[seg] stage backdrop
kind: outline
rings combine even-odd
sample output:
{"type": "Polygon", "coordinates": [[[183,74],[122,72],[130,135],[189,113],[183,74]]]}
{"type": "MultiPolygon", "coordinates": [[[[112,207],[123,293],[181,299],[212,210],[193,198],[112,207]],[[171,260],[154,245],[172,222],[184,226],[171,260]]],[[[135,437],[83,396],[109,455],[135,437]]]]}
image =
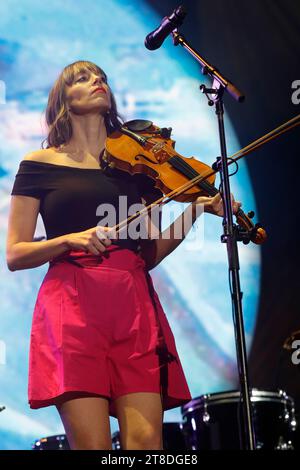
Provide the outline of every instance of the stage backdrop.
{"type": "MultiPolygon", "coordinates": [[[[198,67],[181,48],[174,48],[170,37],[158,51],[150,52],[144,48],[144,36],[158,25],[161,19],[146,2],[114,0],[91,1],[54,0],[47,5],[41,1],[27,0],[22,2],[7,0],[0,5],[0,56],[2,91],[0,110],[0,183],[1,325],[0,405],[7,407],[0,415],[0,449],[30,449],[34,439],[64,432],[55,407],[31,411],[27,402],[28,349],[32,314],[38,290],[49,264],[33,269],[9,273],[6,265],[5,244],[10,193],[20,160],[27,152],[39,149],[45,134],[44,112],[50,87],[64,66],[77,60],[84,59],[95,62],[107,72],[121,112],[126,119],[146,118],[161,126],[172,127],[177,150],[185,156],[194,156],[210,165],[219,154],[217,124],[214,110],[208,106],[205,98],[199,91],[199,85],[204,82],[198,67]]],[[[236,361],[230,296],[229,292],[226,248],[220,241],[222,219],[208,215],[199,220],[184,242],[151,273],[158,293],[175,336],[177,346],[193,398],[205,393],[232,389],[236,382],[236,361]]],[[[260,248],[251,244],[240,248],[241,276],[247,343],[250,348],[255,322],[260,276],[260,248]]],[[[232,176],[232,190],[238,200],[242,200],[245,211],[257,209],[245,164],[241,162],[238,176],[232,176]]],[[[164,208],[163,229],[184,210],[186,204],[172,203],[164,208]]],[[[227,115],[226,122],[229,155],[241,148],[227,115]]],[[[165,421],[181,421],[180,408],[165,413],[165,421]]],[[[35,236],[44,235],[43,223],[39,218],[35,236]]],[[[118,429],[117,419],[111,418],[112,433],[118,429]]]]}

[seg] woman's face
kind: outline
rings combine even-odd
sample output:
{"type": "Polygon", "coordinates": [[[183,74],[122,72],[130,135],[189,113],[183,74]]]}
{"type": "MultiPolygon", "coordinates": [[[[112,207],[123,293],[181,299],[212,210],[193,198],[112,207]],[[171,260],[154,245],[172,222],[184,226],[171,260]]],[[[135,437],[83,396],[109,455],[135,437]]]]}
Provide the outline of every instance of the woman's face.
{"type": "Polygon", "coordinates": [[[67,102],[71,112],[81,115],[85,114],[94,113],[105,115],[110,110],[111,106],[110,91],[105,79],[104,75],[95,73],[89,70],[86,70],[75,74],[73,82],[70,86],[66,85],[65,93],[67,102]]]}

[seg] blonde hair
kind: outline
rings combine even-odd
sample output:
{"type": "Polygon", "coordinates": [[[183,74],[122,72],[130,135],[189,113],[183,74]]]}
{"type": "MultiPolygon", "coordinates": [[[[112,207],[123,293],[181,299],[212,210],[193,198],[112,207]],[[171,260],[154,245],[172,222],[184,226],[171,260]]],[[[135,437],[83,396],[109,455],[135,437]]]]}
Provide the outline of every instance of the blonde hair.
{"type": "MultiPolygon", "coordinates": [[[[59,147],[60,145],[68,143],[72,135],[72,127],[69,112],[66,101],[65,91],[66,85],[70,86],[73,82],[74,78],[76,74],[88,70],[105,77],[105,81],[107,81],[107,77],[103,70],[94,63],[87,61],[77,61],[66,66],[62,71],[51,89],[48,97],[48,101],[45,113],[46,122],[48,129],[47,137],[42,141],[41,148],[44,148],[43,144],[46,142],[47,144],[46,148],[53,147],[59,147]]],[[[111,108],[105,116],[104,121],[108,135],[119,128],[120,128],[124,121],[118,112],[116,102],[113,93],[109,87],[111,95],[111,108]]]]}

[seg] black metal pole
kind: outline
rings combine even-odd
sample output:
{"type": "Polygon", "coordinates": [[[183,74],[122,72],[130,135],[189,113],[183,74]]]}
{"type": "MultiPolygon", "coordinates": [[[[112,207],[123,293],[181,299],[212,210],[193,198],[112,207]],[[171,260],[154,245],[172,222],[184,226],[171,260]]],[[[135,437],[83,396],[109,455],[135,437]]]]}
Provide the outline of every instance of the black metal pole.
{"type": "Polygon", "coordinates": [[[245,440],[244,443],[246,449],[251,450],[255,449],[255,437],[253,427],[251,407],[251,401],[249,389],[248,378],[247,356],[246,349],[243,319],[242,300],[242,294],[240,285],[239,268],[240,270],[237,241],[237,231],[233,222],[229,176],[227,162],[227,153],[224,126],[224,113],[222,97],[216,99],[215,106],[218,119],[221,155],[220,167],[222,194],[225,214],[223,223],[224,231],[221,242],[225,242],[227,246],[227,251],[232,290],[231,294],[233,307],[233,316],[238,369],[243,407],[243,423],[245,440]]]}

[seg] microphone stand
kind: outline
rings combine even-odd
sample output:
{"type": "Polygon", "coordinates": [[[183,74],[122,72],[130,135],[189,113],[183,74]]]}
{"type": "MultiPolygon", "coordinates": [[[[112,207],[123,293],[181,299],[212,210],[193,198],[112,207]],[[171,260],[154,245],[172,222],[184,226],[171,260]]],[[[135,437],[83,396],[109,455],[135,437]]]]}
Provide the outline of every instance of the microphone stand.
{"type": "MultiPolygon", "coordinates": [[[[240,284],[239,269],[239,261],[237,241],[243,241],[245,244],[245,236],[239,231],[239,227],[233,223],[231,195],[227,162],[227,155],[224,122],[224,116],[223,95],[225,90],[236,100],[241,103],[244,99],[244,95],[227,79],[213,66],[197,53],[187,42],[183,36],[178,33],[177,27],[171,32],[175,47],[179,44],[183,47],[202,65],[202,75],[209,75],[212,79],[212,88],[207,88],[203,83],[199,88],[207,97],[209,107],[214,105],[218,121],[218,125],[221,155],[213,165],[213,169],[220,171],[222,194],[224,209],[223,228],[224,232],[221,237],[221,242],[226,243],[230,278],[230,284],[237,359],[243,415],[243,425],[240,431],[240,437],[244,437],[241,443],[241,448],[252,450],[256,449],[253,423],[251,402],[248,381],[247,359],[243,319],[242,302],[242,294],[240,284]]],[[[239,419],[239,426],[241,427],[239,419]]]]}

